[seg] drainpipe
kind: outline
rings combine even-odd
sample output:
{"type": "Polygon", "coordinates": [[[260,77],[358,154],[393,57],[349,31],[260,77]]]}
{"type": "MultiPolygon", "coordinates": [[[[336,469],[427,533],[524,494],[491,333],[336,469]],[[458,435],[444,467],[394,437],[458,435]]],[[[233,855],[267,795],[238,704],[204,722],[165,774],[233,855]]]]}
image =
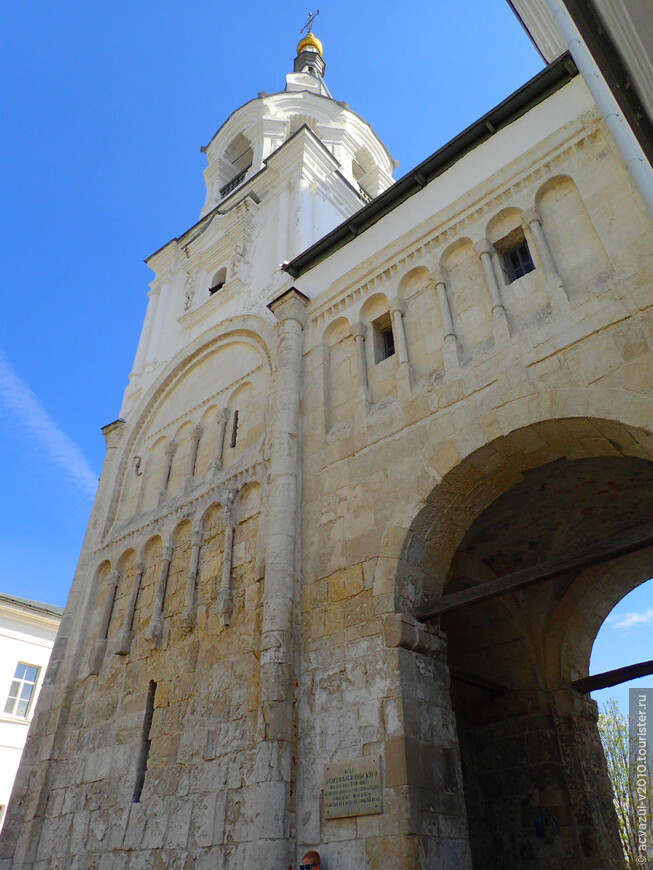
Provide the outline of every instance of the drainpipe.
{"type": "Polygon", "coordinates": [[[648,163],[635,137],[625,120],[596,63],[561,0],[544,0],[558,30],[578,69],[585,81],[637,189],[641,195],[651,215],[653,216],[653,170],[648,163]]]}

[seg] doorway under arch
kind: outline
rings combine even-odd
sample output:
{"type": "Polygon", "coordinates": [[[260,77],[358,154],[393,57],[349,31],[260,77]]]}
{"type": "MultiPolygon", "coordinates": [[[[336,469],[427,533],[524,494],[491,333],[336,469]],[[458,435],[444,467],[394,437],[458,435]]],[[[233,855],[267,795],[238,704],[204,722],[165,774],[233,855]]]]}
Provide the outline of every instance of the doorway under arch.
{"type": "Polygon", "coordinates": [[[588,676],[591,647],[602,622],[618,601],[653,574],[653,464],[648,435],[605,421],[570,419],[536,424],[498,441],[461,462],[436,488],[413,524],[400,569],[398,592],[412,588],[423,601],[416,614],[446,636],[451,687],[450,700],[456,723],[473,870],[573,868],[624,868],[612,798],[596,724],[597,707],[578,681],[588,676]],[[521,577],[532,580],[491,598],[489,593],[498,578],[521,577]],[[543,566],[556,564],[564,570],[539,572],[543,566]],[[450,602],[465,599],[465,606],[453,607],[450,602]],[[418,564],[412,554],[422,553],[418,564]]]}

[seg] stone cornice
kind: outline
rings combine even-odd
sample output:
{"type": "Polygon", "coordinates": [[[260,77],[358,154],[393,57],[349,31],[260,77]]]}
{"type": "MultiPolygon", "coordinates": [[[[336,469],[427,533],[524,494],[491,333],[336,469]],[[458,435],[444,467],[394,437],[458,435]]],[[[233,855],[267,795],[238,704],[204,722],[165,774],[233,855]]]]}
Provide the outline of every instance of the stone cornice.
{"type": "Polygon", "coordinates": [[[264,487],[268,463],[260,456],[261,448],[260,444],[250,449],[258,455],[250,464],[238,464],[224,470],[219,476],[187,495],[163,505],[152,514],[138,518],[134,524],[117,529],[117,534],[110,536],[93,551],[94,558],[107,559],[117,550],[123,551],[131,547],[138,550],[134,543],[137,538],[140,545],[155,535],[163,535],[172,531],[171,526],[176,525],[185,520],[191,520],[202,514],[213,505],[223,504],[228,492],[234,489],[240,491],[246,484],[257,483],[264,487]]]}

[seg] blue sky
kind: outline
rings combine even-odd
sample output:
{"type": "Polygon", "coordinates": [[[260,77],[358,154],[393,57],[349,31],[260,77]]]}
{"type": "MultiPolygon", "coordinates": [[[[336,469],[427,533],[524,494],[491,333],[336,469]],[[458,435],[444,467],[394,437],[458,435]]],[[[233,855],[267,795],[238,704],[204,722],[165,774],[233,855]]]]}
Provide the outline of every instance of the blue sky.
{"type": "MultiPolygon", "coordinates": [[[[3,4],[0,17],[4,85],[0,94],[2,124],[0,189],[4,280],[0,331],[0,539],[4,557],[0,569],[0,591],[59,604],[65,602],[91,506],[93,483],[100,471],[105,450],[99,428],[117,417],[141,326],[151,274],[142,259],[196,222],[205,197],[202,173],[206,161],[199,150],[234,109],[260,92],[282,90],[308,8],[299,2],[234,4],[141,0],[137,3],[68,0],[52,3],[3,4]]],[[[354,4],[337,1],[323,6],[314,30],[324,43],[327,82],[335,98],[345,100],[371,124],[400,163],[397,178],[542,69],[541,61],[504,0],[414,3],[405,15],[393,3],[354,4]]]]}
{"type": "MultiPolygon", "coordinates": [[[[590,673],[599,673],[643,661],[653,659],[653,645],[651,641],[651,630],[653,626],[653,584],[649,581],[634,590],[615,606],[601,627],[593,647],[590,663],[590,673]]],[[[601,707],[610,696],[616,699],[622,711],[627,715],[628,709],[628,688],[653,686],[653,676],[639,679],[600,691],[591,693],[593,697],[601,707]]]]}

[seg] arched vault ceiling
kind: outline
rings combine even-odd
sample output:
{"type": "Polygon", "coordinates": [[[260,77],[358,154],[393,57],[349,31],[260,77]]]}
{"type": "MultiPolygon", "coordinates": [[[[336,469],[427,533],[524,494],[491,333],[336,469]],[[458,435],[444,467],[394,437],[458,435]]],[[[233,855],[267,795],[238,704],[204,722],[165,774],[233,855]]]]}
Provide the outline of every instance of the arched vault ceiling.
{"type": "Polygon", "coordinates": [[[523,480],[501,496],[477,518],[465,536],[459,550],[486,563],[498,576],[542,562],[559,554],[573,550],[619,532],[653,520],[653,463],[631,457],[610,456],[572,461],[562,459],[526,472],[523,480]]]}

